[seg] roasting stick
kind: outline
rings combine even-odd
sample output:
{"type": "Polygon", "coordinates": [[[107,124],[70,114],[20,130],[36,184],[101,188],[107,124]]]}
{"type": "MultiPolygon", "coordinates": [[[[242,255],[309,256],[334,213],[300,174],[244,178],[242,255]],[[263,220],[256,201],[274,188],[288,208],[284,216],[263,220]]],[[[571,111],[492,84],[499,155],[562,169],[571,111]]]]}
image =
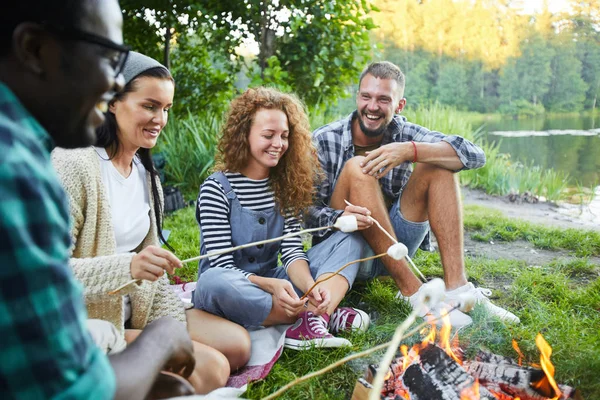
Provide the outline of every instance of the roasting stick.
{"type": "Polygon", "coordinates": [[[387,252],[376,255],[364,258],[351,261],[347,263],[341,267],[333,273],[324,278],[317,281],[304,293],[300,300],[304,300],[317,285],[328,280],[337,275],[344,269],[350,265],[357,263],[374,259],[382,257],[389,254],[387,252]]]}
{"type": "MultiPolygon", "coordinates": [[[[390,233],[385,230],[377,220],[370,216],[367,217],[372,221],[372,222],[376,224],[379,229],[389,238],[391,239],[394,244],[400,243],[390,234],[390,233]]],[[[422,281],[426,284],[427,280],[422,273],[416,266],[409,255],[406,255],[406,258],[413,269],[415,271],[420,275],[422,281]]],[[[346,200],[344,200],[346,204],[350,206],[355,206],[346,200]]]]}
{"type": "MultiPolygon", "coordinates": [[[[303,234],[330,229],[338,229],[344,232],[352,232],[357,230],[357,222],[355,216],[344,216],[337,219],[333,225],[329,226],[301,230],[297,232],[292,232],[282,236],[232,247],[216,251],[211,251],[206,254],[191,258],[181,261],[183,264],[207,258],[213,256],[221,255],[254,246],[280,241],[292,237],[299,236],[303,234]]],[[[141,279],[133,279],[113,290],[107,293],[111,295],[115,294],[129,286],[141,282],[141,279]]]]}
{"type": "MultiPolygon", "coordinates": [[[[263,399],[261,400],[272,400],[278,397],[291,388],[314,377],[319,376],[343,364],[352,360],[366,356],[390,346],[393,342],[391,341],[376,346],[358,353],[352,354],[337,361],[319,370],[295,379],[263,399]]],[[[445,314],[433,318],[418,325],[410,331],[400,337],[400,341],[406,339],[419,332],[425,327],[434,323],[445,316],[445,314]]],[[[449,311],[450,312],[459,309],[462,311],[467,311],[474,306],[475,300],[474,298],[464,298],[460,304],[449,311]]]]}

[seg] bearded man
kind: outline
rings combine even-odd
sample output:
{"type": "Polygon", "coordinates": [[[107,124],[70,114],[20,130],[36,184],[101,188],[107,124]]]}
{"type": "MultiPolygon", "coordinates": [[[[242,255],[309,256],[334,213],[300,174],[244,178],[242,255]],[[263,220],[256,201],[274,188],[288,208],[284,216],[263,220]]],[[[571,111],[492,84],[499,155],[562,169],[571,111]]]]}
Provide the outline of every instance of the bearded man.
{"type": "MultiPolygon", "coordinates": [[[[464,267],[463,224],[459,184],[455,173],[461,170],[479,168],[485,164],[485,154],[481,148],[460,136],[443,134],[409,122],[399,114],[405,107],[407,100],[403,97],[405,78],[399,67],[390,62],[373,62],[361,73],[356,101],[357,109],[345,118],[314,130],[313,138],[324,175],[317,188],[316,201],[306,217],[307,227],[331,226],[340,215],[356,215],[360,232],[374,254],[385,253],[392,241],[372,222],[371,216],[407,247],[411,258],[420,245],[428,246],[430,228],[438,242],[446,287],[446,303],[425,312],[421,316],[439,316],[442,309],[452,309],[463,295],[472,295],[489,312],[507,322],[519,323],[519,318],[510,312],[493,304],[488,297],[491,293],[488,289],[477,288],[467,280],[464,267]]],[[[389,273],[399,288],[398,296],[416,307],[422,283],[411,270],[406,261],[385,257],[361,265],[359,277],[369,278],[389,273]]],[[[465,326],[473,322],[469,316],[456,309],[449,313],[453,327],[465,326]]],[[[331,231],[320,231],[313,238],[313,244],[323,241],[331,231]]]]}

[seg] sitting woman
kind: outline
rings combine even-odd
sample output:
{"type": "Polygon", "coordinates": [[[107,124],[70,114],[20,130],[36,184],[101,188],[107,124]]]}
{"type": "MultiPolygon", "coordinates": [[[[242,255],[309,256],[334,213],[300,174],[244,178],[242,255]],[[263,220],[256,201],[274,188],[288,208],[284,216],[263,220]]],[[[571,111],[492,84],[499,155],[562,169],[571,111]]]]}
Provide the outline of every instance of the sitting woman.
{"type": "MultiPolygon", "coordinates": [[[[201,254],[288,234],[300,230],[299,215],[313,202],[313,186],[318,176],[316,152],[311,142],[308,120],[302,105],[295,97],[267,88],[250,89],[232,102],[218,147],[215,171],[200,188],[196,217],[201,231],[201,254]]],[[[369,319],[367,313],[351,308],[336,308],[354,281],[359,265],[353,264],[331,279],[319,284],[310,292],[308,305],[298,297],[319,279],[330,275],[345,263],[360,258],[364,244],[359,234],[336,232],[330,238],[305,253],[299,236],[203,259],[199,264],[199,281],[193,296],[194,307],[228,319],[245,327],[254,327],[296,323],[286,331],[285,346],[296,349],[306,349],[313,345],[320,347],[335,347],[350,345],[349,340],[332,336],[339,331],[368,328],[369,319]],[[278,255],[282,264],[278,267],[278,255]]]]}
{"type": "Polygon", "coordinates": [[[167,121],[168,113],[173,103],[174,81],[167,69],[158,62],[139,53],[131,52],[124,66],[125,88],[109,102],[104,124],[97,129],[98,142],[96,147],[73,150],[56,149],[52,155],[52,160],[69,197],[72,222],[72,239],[73,243],[71,264],[75,275],[84,285],[89,317],[112,322],[130,343],[148,323],[162,316],[171,316],[187,324],[189,333],[195,344],[196,369],[190,380],[197,393],[205,393],[226,384],[231,369],[242,367],[249,358],[250,339],[245,329],[231,322],[199,310],[184,310],[183,304],[170,287],[165,271],[171,273],[182,264],[173,253],[160,247],[159,237],[164,242],[161,229],[163,201],[161,187],[150,153],[167,121]],[[142,283],[133,287],[126,295],[108,295],[107,293],[132,279],[141,279],[142,283]]]}

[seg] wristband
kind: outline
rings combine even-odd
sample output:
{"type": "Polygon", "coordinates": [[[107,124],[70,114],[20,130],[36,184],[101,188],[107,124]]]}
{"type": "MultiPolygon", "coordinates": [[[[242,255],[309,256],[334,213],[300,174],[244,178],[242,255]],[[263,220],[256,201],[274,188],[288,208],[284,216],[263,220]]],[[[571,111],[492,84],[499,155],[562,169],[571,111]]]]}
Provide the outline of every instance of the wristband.
{"type": "Polygon", "coordinates": [[[418,154],[416,144],[414,141],[411,141],[411,142],[413,146],[414,152],[414,156],[413,163],[417,163],[418,159],[418,154]]]}

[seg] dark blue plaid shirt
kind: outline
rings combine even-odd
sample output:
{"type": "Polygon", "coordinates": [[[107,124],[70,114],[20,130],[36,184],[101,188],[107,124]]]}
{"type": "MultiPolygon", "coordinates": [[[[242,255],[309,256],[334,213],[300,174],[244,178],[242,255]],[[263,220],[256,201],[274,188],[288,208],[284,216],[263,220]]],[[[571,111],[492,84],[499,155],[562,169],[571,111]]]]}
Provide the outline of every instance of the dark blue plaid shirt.
{"type": "MultiPolygon", "coordinates": [[[[356,111],[342,119],[316,129],[313,133],[313,140],[318,152],[318,156],[325,178],[318,184],[315,204],[309,210],[306,217],[306,227],[310,228],[333,225],[335,221],[343,212],[329,207],[329,203],[337,181],[346,162],[355,156],[351,127],[356,111]]],[[[440,133],[409,122],[403,116],[395,115],[384,135],[381,145],[391,143],[412,141],[433,143],[443,141],[449,143],[455,150],[465,169],[471,169],[478,168],[484,165],[486,160],[483,150],[471,142],[459,136],[440,133]]],[[[396,167],[380,179],[381,186],[384,194],[391,199],[397,199],[410,177],[413,169],[412,162],[406,162],[396,167]]],[[[325,236],[328,231],[318,231],[315,236],[325,236]]]]}
{"type": "Polygon", "coordinates": [[[69,214],[66,197],[50,162],[51,137],[21,104],[9,88],[0,82],[0,339],[0,399],[111,399],[115,392],[115,377],[107,358],[94,344],[86,328],[87,315],[82,295],[82,287],[74,278],[68,264],[70,243],[69,214]]]}

